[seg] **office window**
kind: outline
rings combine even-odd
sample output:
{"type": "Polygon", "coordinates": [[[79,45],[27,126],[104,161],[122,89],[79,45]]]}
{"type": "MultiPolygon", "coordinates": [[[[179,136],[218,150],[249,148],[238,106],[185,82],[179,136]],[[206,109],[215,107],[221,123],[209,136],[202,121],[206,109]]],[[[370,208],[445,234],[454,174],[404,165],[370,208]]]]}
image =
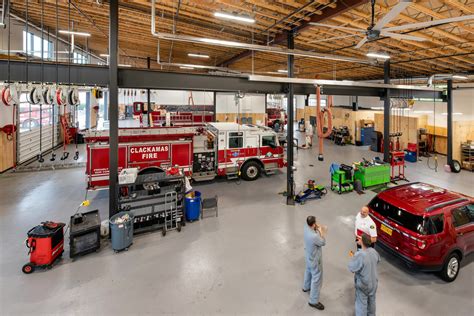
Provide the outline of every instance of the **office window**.
{"type": "MultiPolygon", "coordinates": [[[[31,56],[35,56],[36,57],[41,58],[42,47],[41,46],[42,41],[41,36],[36,35],[30,32],[23,31],[23,52],[31,56]]],[[[53,53],[53,45],[52,41],[48,41],[48,40],[43,38],[43,59],[52,59],[53,53]]]]}
{"type": "Polygon", "coordinates": [[[86,64],[87,62],[87,55],[79,52],[74,52],[73,55],[73,63],[82,64],[86,64]]]}

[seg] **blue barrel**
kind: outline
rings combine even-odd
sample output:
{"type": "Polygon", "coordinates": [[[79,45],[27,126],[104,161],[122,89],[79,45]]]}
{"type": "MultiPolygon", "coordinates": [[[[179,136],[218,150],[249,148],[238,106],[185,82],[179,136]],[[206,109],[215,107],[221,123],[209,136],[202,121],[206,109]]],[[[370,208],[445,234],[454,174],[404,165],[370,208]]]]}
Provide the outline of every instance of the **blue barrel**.
{"type": "Polygon", "coordinates": [[[189,221],[193,221],[199,219],[200,214],[201,210],[201,193],[198,191],[193,191],[185,195],[185,210],[186,220],[189,221]]]}
{"type": "Polygon", "coordinates": [[[133,213],[124,211],[116,214],[110,218],[110,226],[111,242],[113,250],[117,252],[126,249],[133,243],[134,221],[134,217],[133,213]],[[129,219],[123,222],[117,222],[117,219],[127,214],[129,219]]]}

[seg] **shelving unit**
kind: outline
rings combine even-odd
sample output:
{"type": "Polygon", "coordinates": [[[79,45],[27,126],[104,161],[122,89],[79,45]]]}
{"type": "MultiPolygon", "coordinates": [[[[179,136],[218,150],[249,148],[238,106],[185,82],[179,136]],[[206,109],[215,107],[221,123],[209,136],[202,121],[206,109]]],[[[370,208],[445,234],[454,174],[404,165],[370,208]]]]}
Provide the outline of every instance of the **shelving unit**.
{"type": "Polygon", "coordinates": [[[165,172],[149,174],[139,175],[134,184],[119,184],[119,207],[120,211],[125,210],[133,212],[134,216],[134,233],[139,233],[157,230],[162,230],[162,234],[165,235],[167,231],[174,229],[181,230],[181,226],[184,225],[184,206],[185,184],[184,176],[180,175],[167,175],[165,172]]]}
{"type": "Polygon", "coordinates": [[[474,171],[474,143],[472,142],[461,143],[461,162],[462,168],[472,171],[474,171]]]}

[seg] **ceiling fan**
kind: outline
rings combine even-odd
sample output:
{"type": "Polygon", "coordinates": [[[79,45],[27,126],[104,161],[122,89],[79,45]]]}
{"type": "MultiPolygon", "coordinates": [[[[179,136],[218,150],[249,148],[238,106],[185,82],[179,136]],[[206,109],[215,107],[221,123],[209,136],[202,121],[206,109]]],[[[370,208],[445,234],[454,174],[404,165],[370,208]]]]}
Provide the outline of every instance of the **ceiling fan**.
{"type": "MultiPolygon", "coordinates": [[[[474,19],[474,15],[468,15],[456,17],[416,23],[384,28],[385,25],[389,23],[411,4],[413,0],[402,0],[397,4],[383,17],[375,23],[375,0],[371,0],[372,14],[371,19],[372,17],[371,23],[367,30],[356,28],[318,23],[310,23],[311,25],[360,33],[359,34],[347,35],[339,37],[334,37],[332,40],[358,36],[363,36],[363,39],[359,41],[355,48],[360,48],[366,43],[380,38],[381,37],[389,37],[401,40],[421,41],[425,41],[425,38],[406,34],[395,33],[393,32],[412,29],[421,29],[449,23],[474,19]]],[[[325,39],[322,41],[327,41],[331,39],[325,39]]],[[[313,42],[319,42],[317,40],[313,42]]]]}

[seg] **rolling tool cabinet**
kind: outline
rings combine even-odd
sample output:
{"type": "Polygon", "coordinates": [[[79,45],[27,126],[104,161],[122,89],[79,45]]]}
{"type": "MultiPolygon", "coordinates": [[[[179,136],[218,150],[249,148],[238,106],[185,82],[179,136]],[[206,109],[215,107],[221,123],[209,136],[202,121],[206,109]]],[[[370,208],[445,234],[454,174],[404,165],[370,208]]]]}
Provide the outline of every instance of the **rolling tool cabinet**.
{"type": "Polygon", "coordinates": [[[138,175],[134,183],[128,184],[119,184],[119,211],[131,211],[134,216],[134,221],[133,225],[135,234],[158,230],[162,230],[163,237],[167,231],[175,229],[181,232],[181,227],[185,225],[184,216],[184,211],[185,179],[183,175],[169,175],[164,172],[157,173],[138,175]]]}

